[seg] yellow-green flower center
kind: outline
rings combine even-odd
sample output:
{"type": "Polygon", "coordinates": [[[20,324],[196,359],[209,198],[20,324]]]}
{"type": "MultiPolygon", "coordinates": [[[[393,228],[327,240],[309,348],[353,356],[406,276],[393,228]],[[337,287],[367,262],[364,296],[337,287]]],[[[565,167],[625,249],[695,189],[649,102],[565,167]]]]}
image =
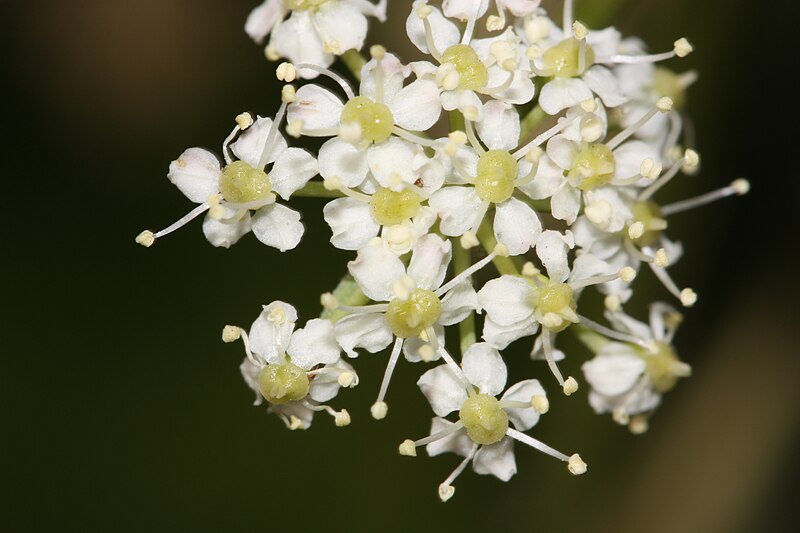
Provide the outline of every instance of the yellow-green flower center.
{"type": "Polygon", "coordinates": [[[477,444],[488,445],[498,442],[504,437],[509,426],[508,414],[501,408],[499,401],[495,397],[481,393],[470,396],[463,404],[459,412],[459,418],[467,432],[468,436],[477,444]]]}
{"type": "Polygon", "coordinates": [[[384,141],[390,137],[394,123],[394,118],[392,113],[386,105],[374,102],[370,98],[363,96],[357,96],[346,103],[340,115],[340,123],[345,124],[357,123],[360,127],[362,136],[365,140],[378,143],[384,141]]]}
{"type": "Polygon", "coordinates": [[[567,283],[560,283],[552,281],[544,275],[538,275],[536,280],[530,282],[534,289],[533,301],[531,303],[535,310],[537,318],[553,332],[562,331],[574,321],[574,313],[577,308],[573,290],[567,283]]]}
{"type": "Polygon", "coordinates": [[[632,242],[641,247],[653,246],[659,243],[662,231],[666,229],[667,223],[660,208],[655,202],[649,201],[635,203],[632,210],[633,220],[642,223],[644,227],[644,233],[632,242]]]}
{"type": "Polygon", "coordinates": [[[671,390],[676,384],[679,378],[688,376],[690,373],[690,367],[681,361],[669,344],[661,342],[656,342],[657,351],[653,353],[646,352],[642,349],[638,349],[639,355],[647,362],[646,371],[653,383],[654,388],[661,393],[671,390]]]}
{"type": "Polygon", "coordinates": [[[578,187],[582,190],[589,190],[607,184],[613,177],[616,169],[615,160],[612,150],[602,143],[582,143],[581,150],[574,158],[572,167],[568,170],[568,177],[572,180],[577,180],[579,183],[578,187]]]}
{"type": "Polygon", "coordinates": [[[294,11],[317,10],[323,5],[329,2],[331,0],[281,0],[283,4],[286,8],[294,11]]]}
{"type": "Polygon", "coordinates": [[[441,313],[441,302],[434,292],[426,289],[417,288],[411,292],[406,300],[396,299],[390,302],[385,316],[388,325],[395,336],[402,338],[410,338],[419,336],[425,329],[434,325],[438,320],[441,313]]]}
{"type": "Polygon", "coordinates": [[[280,404],[303,399],[308,395],[310,383],[306,371],[287,361],[281,364],[274,364],[268,365],[261,369],[258,375],[258,383],[260,392],[269,403],[280,404]]]}
{"type": "Polygon", "coordinates": [[[463,44],[457,44],[447,49],[442,55],[441,64],[451,63],[459,75],[459,80],[458,89],[463,90],[479,90],[485,88],[488,82],[488,72],[485,66],[478,56],[474,49],[467,45],[463,44]]]}
{"type": "Polygon", "coordinates": [[[370,202],[370,210],[374,220],[381,225],[388,226],[398,224],[415,216],[420,210],[422,199],[418,194],[410,190],[405,190],[397,192],[387,188],[379,188],[372,196],[370,202]]]}
{"type": "Polygon", "coordinates": [[[542,58],[544,69],[547,74],[556,77],[574,77],[582,75],[594,62],[595,55],[592,49],[588,44],[584,44],[585,50],[584,52],[583,63],[581,63],[581,42],[574,38],[568,38],[545,51],[542,58]]]}
{"type": "Polygon", "coordinates": [[[271,183],[268,174],[263,170],[254,168],[244,161],[235,161],[226,166],[223,171],[219,182],[220,190],[225,200],[234,203],[247,203],[266,199],[272,191],[271,183]]]}
{"type": "Polygon", "coordinates": [[[477,177],[474,184],[476,192],[481,199],[494,203],[500,203],[506,201],[512,196],[514,189],[514,184],[518,171],[518,163],[508,151],[491,150],[480,156],[477,166],[477,177]]]}

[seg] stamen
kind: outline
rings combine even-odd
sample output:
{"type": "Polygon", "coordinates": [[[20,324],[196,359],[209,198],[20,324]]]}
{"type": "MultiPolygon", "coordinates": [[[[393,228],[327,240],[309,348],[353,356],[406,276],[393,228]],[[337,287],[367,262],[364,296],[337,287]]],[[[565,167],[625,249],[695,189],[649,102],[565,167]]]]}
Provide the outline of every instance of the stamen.
{"type": "Polygon", "coordinates": [[[340,86],[350,100],[351,99],[356,98],[354,92],[349,83],[342,77],[338,74],[326,68],[311,64],[305,63],[295,64],[296,70],[308,69],[330,78],[340,86]]]}
{"type": "Polygon", "coordinates": [[[459,420],[459,421],[443,430],[432,435],[413,441],[413,445],[416,447],[420,447],[428,444],[445,438],[455,433],[459,430],[463,428],[463,423],[459,420]]]}
{"type": "Polygon", "coordinates": [[[508,428],[506,435],[543,453],[565,462],[569,462],[571,458],[564,454],[545,444],[540,441],[533,438],[526,434],[512,428],[508,428]]]}
{"type": "Polygon", "coordinates": [[[431,24],[427,17],[432,13],[433,9],[425,3],[417,9],[417,13],[423,21],[426,43],[429,52],[436,61],[441,64],[442,58],[440,51],[437,50],[433,36],[433,32],[431,24]]]}
{"type": "Polygon", "coordinates": [[[199,205],[180,219],[169,226],[155,233],[147,230],[139,234],[136,239],[137,243],[146,247],[150,247],[155,240],[171,233],[182,227],[205,212],[209,209],[209,205],[207,202],[199,205]]]}
{"type": "Polygon", "coordinates": [[[389,308],[388,304],[373,304],[371,305],[360,306],[356,306],[338,305],[336,308],[347,313],[357,314],[372,313],[385,313],[389,308]]]}
{"type": "Polygon", "coordinates": [[[515,72],[513,71],[508,72],[508,76],[506,80],[500,85],[496,87],[492,88],[487,88],[479,90],[480,93],[486,95],[495,95],[503,92],[507,90],[511,87],[515,76],[515,72]]]}
{"type": "Polygon", "coordinates": [[[673,103],[671,99],[667,97],[660,98],[654,108],[649,111],[633,124],[619,133],[609,141],[606,145],[609,149],[613,150],[635,133],[659,112],[664,113],[668,113],[673,108],[673,103]]]}
{"type": "Polygon", "coordinates": [[[527,154],[532,149],[539,146],[551,138],[571,125],[578,117],[577,115],[571,118],[561,118],[557,124],[539,135],[527,144],[512,154],[515,159],[519,160],[527,154]]]}
{"type": "Polygon", "coordinates": [[[477,137],[473,126],[472,121],[465,118],[465,126],[467,137],[471,145],[479,155],[483,155],[486,151],[480,143],[477,137]]]}
{"type": "Polygon", "coordinates": [[[251,351],[249,339],[247,332],[240,328],[240,337],[242,340],[245,350],[247,358],[249,359],[251,363],[258,367],[263,367],[266,365],[266,361],[264,361],[259,357],[251,351]]]}
{"type": "Polygon", "coordinates": [[[677,55],[674,49],[673,51],[656,54],[642,55],[629,55],[619,54],[610,56],[606,58],[601,58],[597,60],[597,62],[606,64],[610,63],[615,64],[631,64],[654,63],[670,59],[677,55]]]}
{"type": "Polygon", "coordinates": [[[633,280],[636,274],[634,270],[630,267],[623,267],[617,274],[599,275],[583,279],[570,282],[569,285],[573,290],[575,290],[589,286],[599,284],[610,282],[620,278],[627,283],[633,280]]]}
{"type": "Polygon", "coordinates": [[[541,333],[543,351],[548,365],[552,373],[563,388],[565,384],[565,381],[554,359],[551,336],[550,331],[544,327],[541,333]]]}
{"type": "Polygon", "coordinates": [[[470,395],[474,393],[473,387],[466,377],[460,366],[453,360],[452,356],[448,353],[444,347],[440,347],[438,352],[456,376],[463,384],[470,395]]]}
{"type": "Polygon", "coordinates": [[[474,443],[469,453],[443,483],[439,485],[438,491],[441,501],[445,502],[453,496],[455,489],[452,485],[452,483],[464,470],[469,463],[474,457],[480,445],[476,443],[474,443]]]}
{"type": "MultiPolygon", "coordinates": [[[[395,341],[384,375],[378,396],[373,408],[381,404],[386,407],[384,400],[388,387],[402,348],[403,343],[403,339],[398,337],[395,341]]],[[[380,420],[386,416],[386,408],[382,407],[373,410],[372,415],[375,419],[380,420]]]]}
{"type": "Polygon", "coordinates": [[[630,254],[638,259],[643,262],[648,263],[653,263],[654,257],[646,254],[640,250],[628,239],[624,239],[623,244],[626,249],[630,254]]]}
{"type": "Polygon", "coordinates": [[[273,149],[279,133],[279,128],[285,115],[288,104],[284,101],[283,101],[274,119],[268,134],[256,168],[263,169],[266,165],[273,149]]]}
{"type": "Polygon", "coordinates": [[[335,177],[330,177],[323,180],[323,185],[326,190],[337,190],[346,196],[353,198],[365,203],[369,203],[371,200],[371,196],[361,192],[349,188],[342,185],[340,180],[335,177]]]}
{"type": "Polygon", "coordinates": [[[222,148],[224,159],[227,165],[232,162],[232,158],[230,154],[230,150],[229,146],[236,136],[243,128],[237,123],[237,124],[223,142],[223,146],[222,148]]]}
{"type": "Polygon", "coordinates": [[[685,307],[690,307],[697,301],[697,296],[692,289],[686,289],[680,290],[665,269],[658,267],[650,262],[649,266],[656,276],[670,293],[674,295],[685,307]]]}
{"type": "Polygon", "coordinates": [[[371,56],[376,62],[376,66],[374,70],[375,80],[375,94],[376,98],[375,101],[382,104],[384,97],[384,82],[385,76],[382,64],[383,59],[386,53],[386,49],[382,46],[378,45],[373,45],[370,49],[371,56]]]}
{"type": "Polygon", "coordinates": [[[733,195],[743,195],[748,193],[750,187],[749,182],[745,179],[737,179],[728,186],[690,199],[684,200],[662,207],[662,213],[667,216],[696,208],[733,195]]]}
{"type": "Polygon", "coordinates": [[[478,11],[480,8],[480,2],[476,2],[476,11],[475,15],[467,20],[467,25],[464,31],[461,42],[462,45],[469,45],[472,39],[477,21],[478,15],[478,11]]]}
{"type": "Polygon", "coordinates": [[[632,335],[619,332],[604,326],[581,315],[578,316],[581,324],[611,339],[617,340],[622,342],[631,343],[646,349],[649,343],[632,335]]]}
{"type": "Polygon", "coordinates": [[[393,126],[392,131],[396,135],[409,141],[424,146],[432,148],[437,149],[441,147],[441,143],[437,143],[436,141],[426,138],[403,129],[397,126],[393,126]]]}
{"type": "Polygon", "coordinates": [[[563,8],[563,24],[562,28],[566,38],[572,36],[573,28],[573,0],[565,0],[563,8]]]}
{"type": "Polygon", "coordinates": [[[459,284],[474,273],[481,269],[493,260],[498,255],[499,255],[497,250],[489,254],[485,257],[460,273],[436,291],[436,295],[440,297],[451,289],[459,284]]]}
{"type": "Polygon", "coordinates": [[[655,193],[665,185],[674,177],[678,174],[687,158],[685,157],[677,161],[670,169],[647,188],[638,195],[637,202],[643,202],[649,200],[655,193]]]}

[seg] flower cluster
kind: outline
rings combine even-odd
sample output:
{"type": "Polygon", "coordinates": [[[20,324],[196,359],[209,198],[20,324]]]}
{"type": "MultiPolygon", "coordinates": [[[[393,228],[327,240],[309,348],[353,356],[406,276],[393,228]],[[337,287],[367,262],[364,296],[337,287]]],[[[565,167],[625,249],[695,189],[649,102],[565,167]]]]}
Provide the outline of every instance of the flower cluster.
{"type": "Polygon", "coordinates": [[[426,60],[407,63],[378,44],[362,55],[369,17],[385,21],[386,0],[267,0],[248,17],[246,31],[259,43],[268,38],[267,58],[288,58],[277,67],[283,102],[273,119],[242,113],[222,146],[222,157],[200,148],[189,148],[170,165],[168,177],[197,207],[164,230],[141,232],[136,241],[147,246],[204,213],[203,232],[213,246],[229,247],[251,231],[258,240],[283,252],[297,247],[305,231],[298,212],[284,204],[299,196],[329,199],[322,207],[334,247],[355,252],[340,286],[320,297],[325,312],[295,330],[298,312],[279,300],[266,305],[249,330],[227,325],[223,341],[243,340],[246,356],[240,370],[247,384],[290,429],[308,429],[315,412],[328,412],[339,427],[350,424],[350,413],[327,406],[340,390],[360,382],[351,364],[360,352],[386,353],[386,370],[370,412],[375,419],[387,417],[389,385],[399,359],[428,366],[417,383],[434,411],[429,436],[402,442],[399,453],[414,457],[423,445],[430,456],[450,451],[465,458],[438,489],[443,502],[454,494],[453,481],[471,462],[474,471],[507,480],[516,472],[513,445],[518,441],[564,462],[573,475],[587,471],[580,455],[559,452],[528,434],[549,408],[545,385],[528,378],[509,386],[503,351],[515,340],[527,344],[534,360],[544,360],[563,394],[572,395],[585,380],[590,406],[636,433],[644,431],[663,394],[691,372],[671,343],[682,316],[670,303],[651,303],[648,325],[629,316],[622,307],[635,296],[632,282],[645,264],[679,306],[692,307],[697,293],[674,282],[667,269],[682,256],[682,246],[667,236],[670,217],[720,198],[748,192],[745,179],[702,196],[662,206],[656,194],[679,174],[696,174],[700,158],[684,135],[686,92],[697,75],[670,69],[693,49],[686,39],[676,39],[673,50],[650,55],[638,38],[624,38],[614,27],[592,30],[573,18],[572,0],[564,0],[562,20],[554,21],[536,0],[444,0],[441,5],[415,0],[404,24],[409,39],[426,60]],[[561,333],[575,334],[595,355],[582,366],[584,377],[563,376],[558,361],[573,356],[556,348],[561,333]],[[604,295],[605,319],[587,318],[579,301],[590,286],[604,295]],[[287,138],[318,137],[317,154],[288,145],[287,138]],[[358,83],[330,69],[339,56],[358,83]],[[457,327],[460,343],[450,347],[444,331],[457,327]],[[322,77],[334,82],[325,86],[313,81],[322,77]]]}

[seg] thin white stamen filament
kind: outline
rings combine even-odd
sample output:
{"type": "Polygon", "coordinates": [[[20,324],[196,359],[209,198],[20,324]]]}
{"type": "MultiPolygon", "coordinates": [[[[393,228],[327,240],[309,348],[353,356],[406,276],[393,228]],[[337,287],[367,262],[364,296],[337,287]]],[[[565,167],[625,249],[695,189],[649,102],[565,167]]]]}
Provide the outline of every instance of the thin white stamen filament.
{"type": "Polygon", "coordinates": [[[356,306],[352,306],[340,305],[335,309],[343,311],[347,313],[359,314],[370,313],[385,313],[388,309],[388,304],[372,304],[374,305],[356,306]]]}
{"type": "Polygon", "coordinates": [[[384,375],[376,402],[382,402],[384,399],[402,348],[403,344],[403,338],[398,337],[395,341],[384,375]]]}
{"type": "Polygon", "coordinates": [[[494,251],[482,259],[460,273],[436,291],[436,295],[440,297],[451,289],[459,284],[474,273],[481,269],[493,260],[497,255],[494,251]]]}
{"type": "Polygon", "coordinates": [[[371,199],[371,196],[361,192],[349,188],[347,187],[341,186],[337,188],[341,192],[346,196],[350,197],[365,203],[370,203],[371,199]]]}
{"type": "Polygon", "coordinates": [[[627,251],[632,255],[641,261],[647,263],[653,263],[654,257],[648,255],[643,252],[636,247],[629,239],[625,238],[624,241],[624,245],[627,251]]]}
{"type": "Polygon", "coordinates": [[[254,365],[258,367],[263,367],[266,363],[260,359],[251,351],[249,339],[247,332],[243,328],[238,328],[245,349],[246,355],[248,359],[254,365]]]}
{"type": "Polygon", "coordinates": [[[440,347],[438,352],[458,379],[462,382],[469,394],[473,392],[473,386],[469,381],[461,368],[454,360],[444,347],[440,347]]]}
{"type": "Polygon", "coordinates": [[[516,160],[520,160],[522,158],[532,149],[539,146],[558,133],[570,126],[578,117],[577,115],[569,119],[563,118],[559,119],[558,123],[536,137],[527,144],[513,153],[512,155],[516,160]]]}
{"type": "Polygon", "coordinates": [[[563,31],[566,37],[571,37],[573,34],[573,30],[572,28],[574,20],[573,17],[573,0],[565,0],[563,8],[563,31]]]}
{"type": "Polygon", "coordinates": [[[674,177],[678,174],[686,160],[685,158],[681,158],[664,174],[658,178],[655,182],[639,194],[637,201],[641,202],[649,200],[655,193],[665,185],[674,177]]]}
{"type": "Polygon", "coordinates": [[[656,106],[647,112],[634,123],[623,130],[610,140],[606,145],[609,149],[613,150],[635,133],[660,111],[656,106]]]}
{"type": "Polygon", "coordinates": [[[474,457],[480,445],[476,443],[474,443],[468,454],[442,484],[447,486],[451,485],[464,470],[469,463],[474,457]]]}
{"type": "Polygon", "coordinates": [[[551,371],[561,386],[564,386],[565,382],[561,373],[554,359],[551,336],[550,331],[545,328],[544,327],[541,333],[543,349],[547,363],[551,371]]]}
{"type": "Polygon", "coordinates": [[[341,87],[349,99],[355,98],[354,92],[349,83],[342,77],[336,73],[326,68],[311,64],[305,63],[295,64],[295,70],[308,69],[331,78],[334,81],[341,87]]]}
{"type": "Polygon", "coordinates": [[[681,298],[681,291],[674,282],[664,268],[658,267],[652,263],[649,263],[650,268],[668,291],[680,300],[681,298]]]}
{"type": "Polygon", "coordinates": [[[569,462],[569,457],[555,449],[515,429],[509,428],[506,433],[506,435],[539,451],[565,462],[569,462]]]}
{"type": "Polygon", "coordinates": [[[513,82],[515,75],[515,71],[510,71],[505,81],[501,85],[492,88],[488,88],[477,90],[482,94],[492,96],[501,93],[509,89],[513,82]]]}
{"type": "Polygon", "coordinates": [[[155,233],[153,236],[157,239],[167,235],[182,227],[205,212],[209,209],[209,203],[202,203],[177,221],[165,228],[155,233]]]}
{"type": "Polygon", "coordinates": [[[285,115],[288,103],[282,102],[269,131],[256,168],[263,169],[268,162],[270,156],[274,150],[279,134],[280,125],[285,115]]]}
{"type": "Polygon", "coordinates": [[[232,158],[230,154],[230,145],[237,134],[241,129],[238,125],[233,128],[231,133],[227,136],[223,143],[223,156],[226,164],[230,164],[232,162],[232,158]]]}
{"type": "Polygon", "coordinates": [[[436,48],[431,24],[427,17],[423,17],[423,22],[425,33],[426,44],[430,53],[437,62],[441,64],[442,58],[440,51],[436,48]]]}
{"type": "Polygon", "coordinates": [[[411,142],[435,149],[439,148],[442,145],[433,140],[425,138],[417,134],[412,133],[397,126],[393,126],[392,131],[394,134],[411,142]]]}
{"type": "Polygon", "coordinates": [[[474,150],[480,155],[484,154],[486,151],[483,147],[479,141],[477,137],[473,126],[472,121],[465,119],[465,128],[467,137],[470,143],[474,150]]]}
{"type": "Polygon", "coordinates": [[[594,285],[610,282],[620,278],[619,274],[611,274],[607,275],[602,275],[594,276],[587,278],[579,280],[569,282],[569,286],[574,290],[575,290],[589,286],[594,285]]]}
{"type": "Polygon", "coordinates": [[[675,51],[673,51],[656,54],[642,55],[632,55],[618,54],[597,60],[598,63],[611,64],[630,64],[653,63],[670,59],[676,56],[675,51]]]}
{"type": "Polygon", "coordinates": [[[382,64],[383,60],[382,58],[378,59],[376,57],[376,66],[374,70],[375,74],[375,102],[382,104],[384,99],[384,82],[385,78],[384,71],[382,64]]]}
{"type": "Polygon", "coordinates": [[[453,425],[441,431],[429,436],[419,439],[414,442],[415,447],[420,447],[439,440],[443,439],[463,428],[463,426],[460,420],[453,425]]]}
{"type": "Polygon", "coordinates": [[[662,213],[667,216],[696,208],[739,193],[731,185],[723,188],[689,199],[676,202],[662,207],[662,213]]]}
{"type": "Polygon", "coordinates": [[[628,343],[631,343],[644,348],[648,347],[648,343],[634,336],[619,332],[615,330],[608,328],[581,315],[579,315],[579,320],[581,324],[603,335],[612,339],[628,343]]]}

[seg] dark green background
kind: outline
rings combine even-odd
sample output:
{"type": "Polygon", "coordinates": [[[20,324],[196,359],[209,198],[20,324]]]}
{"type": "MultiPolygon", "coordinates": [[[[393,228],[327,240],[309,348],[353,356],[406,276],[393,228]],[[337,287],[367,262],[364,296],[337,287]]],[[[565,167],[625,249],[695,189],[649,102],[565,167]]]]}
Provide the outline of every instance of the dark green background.
{"type": "MultiPolygon", "coordinates": [[[[683,178],[660,198],[670,200],[719,187],[742,175],[752,179],[753,194],[675,218],[671,235],[682,237],[688,253],[673,275],[701,295],[676,341],[682,355],[694,365],[695,376],[670,393],[646,436],[634,437],[589,410],[584,391],[570,399],[557,398],[533,434],[561,450],[580,452],[590,465],[589,474],[575,479],[550,458],[517,445],[518,475],[508,484],[467,471],[458,481],[456,497],[445,505],[437,502],[436,487],[459,461],[455,456],[406,458],[396,455],[397,443],[427,431],[431,411],[413,383],[423,368],[401,364],[390,392],[391,416],[379,424],[368,416],[386,356],[365,356],[357,361],[363,386],[340,395],[336,403],[351,410],[353,426],[339,430],[321,415],[308,432],[288,432],[276,418],[250,406],[252,395],[239,376],[241,348],[220,343],[220,330],[227,322],[248,326],[264,303],[281,298],[297,305],[306,320],[318,311],[318,293],[334,287],[350,254],[332,251],[317,200],[297,200],[309,230],[300,248],[284,256],[248,237],[228,251],[206,244],[198,222],[146,251],[132,242],[141,229],[166,225],[191,207],[165,177],[169,162],[190,145],[216,150],[241,110],[273,115],[279,103],[272,69],[241,29],[256,0],[31,0],[0,3],[3,103],[2,174],[4,182],[2,396],[2,520],[8,531],[242,531],[246,530],[461,531],[789,531],[796,520],[799,410],[796,259],[789,254],[797,246],[797,87],[787,80],[798,64],[791,26],[798,19],[790,2],[629,0],[616,19],[625,33],[643,36],[654,51],[668,49],[675,38],[686,34],[697,48],[680,66],[699,68],[702,77],[689,96],[704,168],[697,178],[683,178]]],[[[396,28],[386,24],[377,33],[392,48],[410,2],[391,0],[396,28]]],[[[528,361],[521,346],[510,364],[519,377],[532,372],[552,386],[546,370],[528,361]]],[[[566,367],[574,373],[586,354],[577,352],[566,367]]]]}

